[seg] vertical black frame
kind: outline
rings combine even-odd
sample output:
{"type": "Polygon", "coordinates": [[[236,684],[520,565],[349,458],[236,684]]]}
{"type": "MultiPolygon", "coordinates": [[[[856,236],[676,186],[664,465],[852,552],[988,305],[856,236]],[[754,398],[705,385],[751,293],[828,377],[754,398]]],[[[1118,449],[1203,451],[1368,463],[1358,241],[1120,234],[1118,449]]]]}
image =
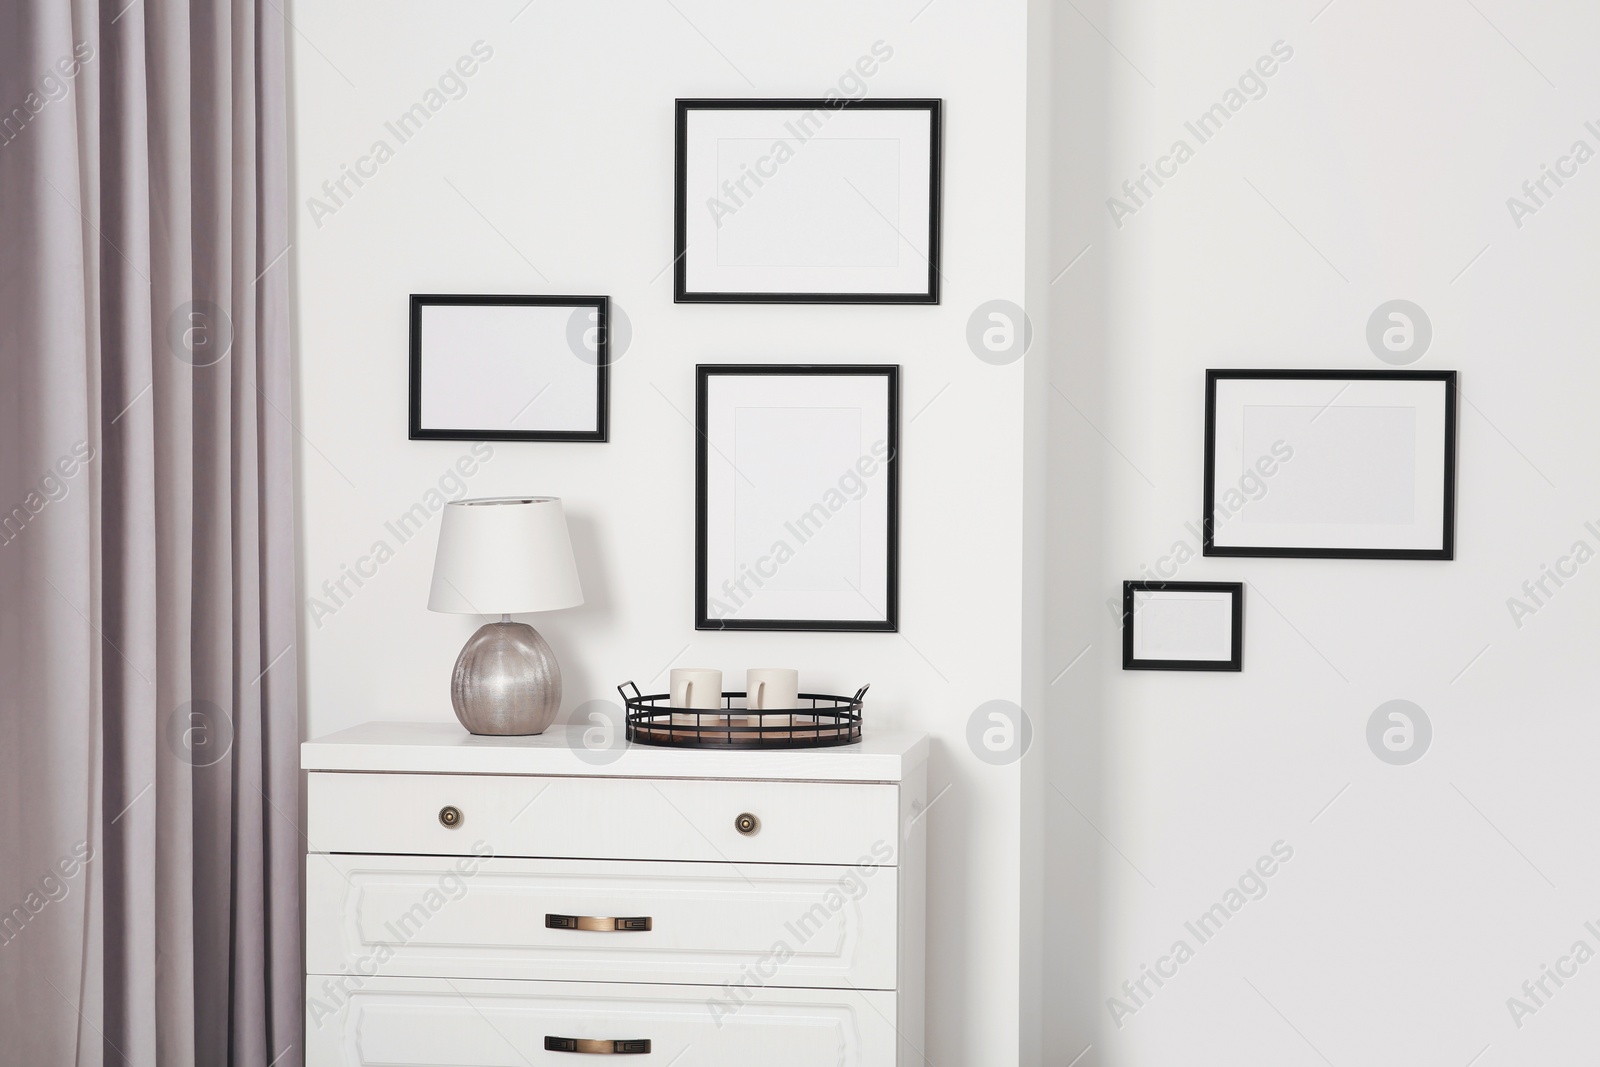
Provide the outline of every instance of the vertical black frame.
{"type": "Polygon", "coordinates": [[[696,366],[696,438],[695,629],[721,631],[732,630],[816,632],[898,632],[899,552],[900,515],[899,504],[900,451],[899,446],[900,398],[899,365],[737,364],[702,364],[696,366]],[[707,523],[709,518],[707,477],[709,454],[708,413],[709,383],[711,376],[881,376],[887,378],[887,434],[888,458],[882,462],[887,472],[887,569],[885,617],[882,621],[843,620],[711,619],[708,613],[706,582],[708,567],[707,523]]]}
{"type": "Polygon", "coordinates": [[[1125,670],[1210,671],[1242,672],[1243,632],[1243,582],[1230,582],[1123,581],[1122,666],[1125,670]],[[1204,592],[1226,592],[1232,594],[1231,639],[1232,657],[1228,660],[1135,660],[1133,628],[1135,592],[1151,592],[1172,591],[1204,592]]]}
{"type": "Polygon", "coordinates": [[[674,187],[674,303],[869,304],[939,304],[941,277],[942,123],[942,100],[938,98],[854,99],[841,97],[836,99],[780,98],[681,98],[676,101],[674,187]],[[797,110],[928,110],[930,114],[930,188],[927,292],[920,293],[864,293],[688,292],[687,287],[687,119],[690,110],[797,110]]]}
{"type": "Polygon", "coordinates": [[[1221,557],[1359,559],[1454,560],[1457,483],[1458,371],[1394,370],[1277,370],[1213,369],[1206,372],[1204,465],[1203,474],[1203,555],[1221,557]],[[1445,426],[1441,547],[1437,549],[1383,549],[1250,546],[1217,546],[1214,542],[1214,522],[1216,471],[1216,403],[1217,381],[1226,380],[1440,381],[1445,385],[1445,426]]]}
{"type": "Polygon", "coordinates": [[[605,443],[608,439],[609,427],[610,358],[609,339],[609,296],[540,296],[528,295],[414,294],[410,296],[408,439],[416,440],[552,441],[605,443]],[[503,430],[423,428],[421,424],[422,360],[422,309],[426,306],[531,306],[585,308],[595,308],[597,394],[596,429],[592,431],[550,430],[503,430]]]}

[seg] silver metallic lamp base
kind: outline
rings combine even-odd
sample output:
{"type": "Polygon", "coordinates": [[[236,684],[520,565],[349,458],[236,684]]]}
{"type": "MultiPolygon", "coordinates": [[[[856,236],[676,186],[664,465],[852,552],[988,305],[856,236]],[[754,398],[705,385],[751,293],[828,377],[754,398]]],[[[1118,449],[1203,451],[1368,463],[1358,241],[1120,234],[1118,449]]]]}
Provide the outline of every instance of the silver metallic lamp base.
{"type": "Polygon", "coordinates": [[[478,628],[463,648],[454,666],[451,688],[452,705],[460,722],[471,733],[481,735],[536,735],[550,727],[559,710],[562,691],[560,669],[549,645],[531,626],[503,619],[478,628]]]}

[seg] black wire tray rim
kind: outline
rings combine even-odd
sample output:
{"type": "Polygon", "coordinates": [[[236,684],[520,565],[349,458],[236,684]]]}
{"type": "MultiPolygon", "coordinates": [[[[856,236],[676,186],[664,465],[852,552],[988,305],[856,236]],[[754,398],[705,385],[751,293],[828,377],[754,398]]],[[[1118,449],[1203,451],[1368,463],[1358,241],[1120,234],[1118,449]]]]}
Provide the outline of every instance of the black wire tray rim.
{"type": "Polygon", "coordinates": [[[816,706],[765,710],[733,707],[727,702],[735,698],[747,698],[748,691],[724,691],[720,694],[725,705],[716,709],[675,708],[654,702],[671,700],[671,693],[643,694],[634,682],[628,681],[617,687],[629,711],[673,711],[681,713],[701,712],[718,716],[728,711],[739,711],[749,715],[774,715],[816,711],[835,711],[860,708],[871,684],[861,686],[853,696],[831,694],[797,693],[797,700],[826,701],[833,702],[831,707],[816,706]],[[632,687],[634,695],[628,696],[627,687],[632,687]]]}
{"type": "Polygon", "coordinates": [[[710,714],[726,714],[729,710],[754,714],[770,713],[774,714],[816,710],[821,711],[838,711],[859,706],[862,702],[858,698],[836,695],[799,693],[796,699],[800,701],[811,701],[815,703],[790,708],[758,709],[731,705],[731,701],[737,699],[747,699],[747,693],[740,691],[724,691],[721,695],[724,703],[717,708],[694,708],[671,706],[669,702],[671,694],[644,694],[635,698],[625,698],[629,709],[689,712],[700,711],[710,714]]]}

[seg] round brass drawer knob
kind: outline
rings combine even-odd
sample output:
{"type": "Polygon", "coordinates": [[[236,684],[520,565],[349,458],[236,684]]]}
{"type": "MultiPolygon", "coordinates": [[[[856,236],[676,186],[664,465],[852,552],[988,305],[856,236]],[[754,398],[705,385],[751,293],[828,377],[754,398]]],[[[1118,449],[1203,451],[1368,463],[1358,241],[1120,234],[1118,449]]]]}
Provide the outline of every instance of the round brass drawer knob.
{"type": "Polygon", "coordinates": [[[451,829],[459,828],[463,820],[463,815],[460,809],[453,805],[448,805],[440,809],[438,817],[440,823],[445,827],[451,829]]]}
{"type": "Polygon", "coordinates": [[[735,828],[741,835],[750,836],[758,832],[760,828],[760,820],[753,814],[746,812],[737,816],[735,820],[735,828]]]}

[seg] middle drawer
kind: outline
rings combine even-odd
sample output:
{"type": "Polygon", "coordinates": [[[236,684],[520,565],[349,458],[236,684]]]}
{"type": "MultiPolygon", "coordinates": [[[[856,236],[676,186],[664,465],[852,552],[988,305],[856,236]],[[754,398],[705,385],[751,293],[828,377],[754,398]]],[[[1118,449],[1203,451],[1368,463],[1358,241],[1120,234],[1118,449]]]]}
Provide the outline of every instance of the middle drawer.
{"type": "Polygon", "coordinates": [[[494,978],[877,989],[895,989],[898,870],[893,867],[562,860],[507,858],[311,854],[307,858],[307,973],[405,977],[494,978]]]}

